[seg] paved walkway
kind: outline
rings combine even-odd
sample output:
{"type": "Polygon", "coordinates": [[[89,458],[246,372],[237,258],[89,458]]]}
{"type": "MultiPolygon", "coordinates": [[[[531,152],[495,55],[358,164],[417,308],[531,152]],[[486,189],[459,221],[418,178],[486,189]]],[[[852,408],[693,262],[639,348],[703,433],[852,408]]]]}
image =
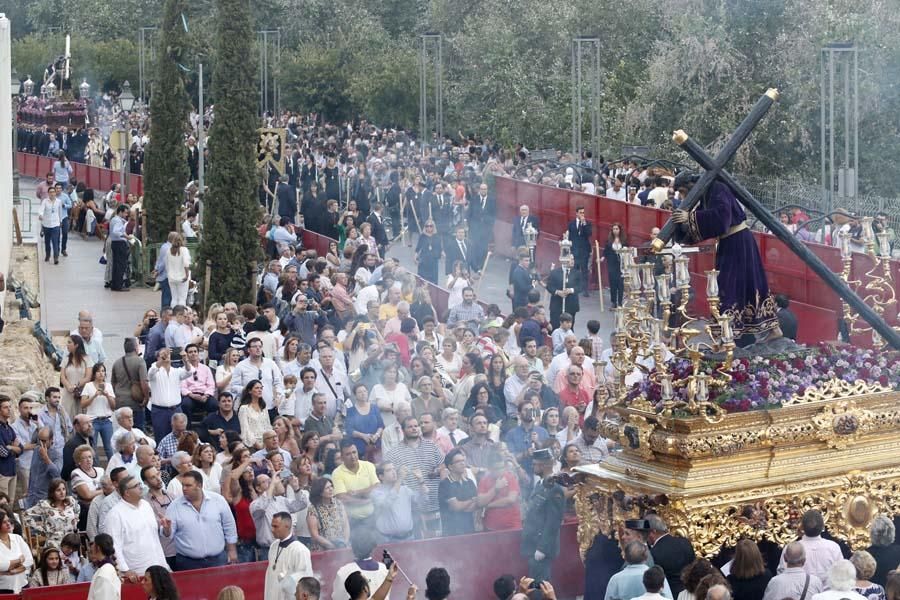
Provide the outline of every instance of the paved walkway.
{"type": "MultiPolygon", "coordinates": [[[[123,338],[132,335],[135,327],[146,309],[159,306],[159,294],[147,288],[136,288],[127,293],[116,293],[104,288],[103,281],[105,266],[98,263],[103,245],[93,237],[83,241],[78,234],[68,237],[68,257],[61,257],[59,265],[43,262],[43,240],[38,237],[40,227],[37,217],[38,202],[31,202],[31,232],[22,232],[25,242],[38,243],[40,257],[42,301],[45,326],[52,335],[63,335],[77,326],[77,312],[86,308],[94,314],[95,324],[104,334],[104,346],[108,357],[113,360],[121,356],[123,338]]],[[[489,263],[487,275],[479,290],[479,298],[487,302],[498,304],[504,312],[510,311],[510,303],[505,294],[510,263],[507,259],[494,256],[489,263]]],[[[577,314],[575,331],[580,336],[586,334],[586,322],[590,319],[601,320],[602,332],[612,329],[612,312],[601,312],[597,292],[593,292],[590,298],[581,298],[582,311],[577,314]]],[[[398,244],[389,251],[389,255],[398,258],[403,266],[415,271],[413,248],[398,244]]],[[[33,198],[37,180],[21,179],[21,196],[33,198]]],[[[549,295],[542,289],[545,306],[549,304],[549,295]]],[[[27,227],[26,215],[21,215],[22,227],[27,227]]],[[[608,309],[608,293],[604,293],[608,309]]]]}
{"type": "MultiPolygon", "coordinates": [[[[38,202],[32,202],[32,233],[23,235],[23,241],[38,244],[40,261],[42,309],[45,327],[53,336],[64,335],[77,327],[77,315],[80,310],[88,309],[93,313],[95,326],[103,332],[105,350],[110,362],[123,355],[123,341],[126,336],[132,335],[145,310],[151,307],[159,308],[159,294],[147,288],[138,288],[126,293],[112,292],[104,287],[105,266],[99,263],[103,245],[95,238],[82,239],[78,234],[70,235],[68,242],[68,257],[60,257],[60,263],[44,262],[43,240],[38,237],[40,228],[37,216],[38,202]]],[[[36,180],[23,179],[20,183],[21,195],[33,198],[36,180]]]]}

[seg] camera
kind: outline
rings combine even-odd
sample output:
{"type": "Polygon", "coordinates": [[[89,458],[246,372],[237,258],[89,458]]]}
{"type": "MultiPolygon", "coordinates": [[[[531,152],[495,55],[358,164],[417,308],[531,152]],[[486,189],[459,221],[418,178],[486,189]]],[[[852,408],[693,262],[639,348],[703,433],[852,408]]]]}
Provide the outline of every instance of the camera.
{"type": "Polygon", "coordinates": [[[387,569],[391,569],[390,568],[394,561],[388,550],[383,550],[382,559],[383,564],[385,565],[387,569]]]}
{"type": "Polygon", "coordinates": [[[148,319],[148,327],[152,328],[158,322],[158,318],[156,317],[152,317],[148,319]]]}

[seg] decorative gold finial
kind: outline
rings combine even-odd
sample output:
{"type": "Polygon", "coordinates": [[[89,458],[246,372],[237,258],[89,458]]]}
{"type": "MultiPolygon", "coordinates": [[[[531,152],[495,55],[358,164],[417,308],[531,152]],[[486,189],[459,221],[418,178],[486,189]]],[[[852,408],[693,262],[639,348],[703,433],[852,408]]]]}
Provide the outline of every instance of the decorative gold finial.
{"type": "Polygon", "coordinates": [[[773,101],[777,101],[779,100],[780,94],[777,88],[770,88],[766,91],[765,95],[772,99],[773,101]]]}
{"type": "Polygon", "coordinates": [[[655,238],[651,243],[651,247],[654,253],[658,253],[662,251],[665,247],[665,242],[659,238],[655,238]]]}
{"type": "Polygon", "coordinates": [[[689,137],[684,130],[676,130],[673,134],[672,138],[674,142],[678,145],[682,145],[687,141],[689,137]]]}

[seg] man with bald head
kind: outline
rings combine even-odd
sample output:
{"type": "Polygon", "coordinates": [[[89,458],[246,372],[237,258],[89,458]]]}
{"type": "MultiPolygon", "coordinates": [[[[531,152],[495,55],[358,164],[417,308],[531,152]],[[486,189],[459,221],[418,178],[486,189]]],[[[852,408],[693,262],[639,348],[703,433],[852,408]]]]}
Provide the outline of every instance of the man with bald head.
{"type": "MultiPolygon", "coordinates": [[[[576,344],[569,349],[567,354],[564,359],[560,360],[559,369],[554,375],[555,379],[551,380],[551,384],[555,392],[560,393],[566,386],[568,382],[568,368],[573,365],[580,367],[582,371],[580,386],[590,397],[596,388],[596,379],[591,361],[586,359],[586,354],[584,349],[580,345],[576,344]]],[[[555,362],[557,357],[555,357],[553,362],[555,362]]]]}
{"type": "Polygon", "coordinates": [[[824,590],[824,585],[818,576],[807,573],[804,567],[806,560],[806,554],[804,545],[799,540],[788,544],[785,548],[783,556],[786,567],[777,575],[770,580],[764,593],[763,600],[780,600],[784,598],[794,598],[800,600],[807,600],[824,590]]]}

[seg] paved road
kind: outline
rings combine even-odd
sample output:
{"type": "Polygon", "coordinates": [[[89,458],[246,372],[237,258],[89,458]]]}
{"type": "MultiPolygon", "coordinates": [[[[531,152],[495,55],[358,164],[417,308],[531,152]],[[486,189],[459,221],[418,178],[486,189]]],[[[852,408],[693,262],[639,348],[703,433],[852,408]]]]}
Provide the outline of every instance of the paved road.
{"type": "MultiPolygon", "coordinates": [[[[78,310],[87,309],[94,313],[96,326],[104,332],[104,347],[111,360],[122,355],[122,342],[124,337],[133,334],[134,328],[147,308],[158,307],[159,295],[149,289],[136,288],[127,293],[111,292],[103,287],[104,266],[98,263],[102,250],[101,242],[93,238],[84,241],[77,234],[69,238],[68,257],[62,257],[59,265],[41,262],[41,285],[46,326],[53,335],[62,334],[76,327],[78,310]]],[[[512,308],[505,294],[510,262],[503,258],[493,257],[489,264],[486,277],[479,290],[480,300],[498,304],[506,313],[512,308]]],[[[580,336],[586,333],[585,322],[590,319],[599,319],[605,332],[612,329],[612,312],[601,312],[597,292],[590,297],[581,299],[582,310],[577,316],[575,331],[580,336]]],[[[37,202],[32,202],[31,231],[23,234],[25,241],[39,244],[39,255],[43,261],[43,242],[38,237],[37,202]]],[[[413,248],[398,244],[389,251],[389,255],[398,258],[403,266],[414,271],[413,248]]],[[[37,180],[22,179],[20,183],[21,195],[33,198],[37,180]]],[[[27,215],[22,215],[22,227],[27,227],[27,215]]],[[[549,297],[544,290],[544,302],[549,305],[549,297]]],[[[606,295],[606,307],[610,306],[606,295]]]]}

